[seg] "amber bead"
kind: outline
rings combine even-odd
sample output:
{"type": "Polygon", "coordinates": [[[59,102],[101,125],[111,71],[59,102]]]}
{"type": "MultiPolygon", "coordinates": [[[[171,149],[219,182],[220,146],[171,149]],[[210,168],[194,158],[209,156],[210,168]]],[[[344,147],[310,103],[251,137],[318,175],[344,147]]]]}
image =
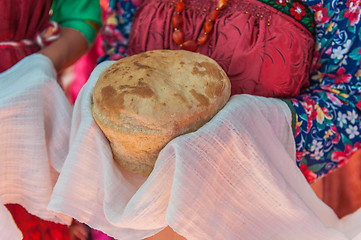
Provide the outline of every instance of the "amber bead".
{"type": "Polygon", "coordinates": [[[206,21],[204,24],[204,31],[207,33],[211,32],[211,31],[213,28],[213,22],[209,21],[206,21]]]}
{"type": "Polygon", "coordinates": [[[176,12],[182,12],[185,6],[184,2],[179,1],[178,3],[177,1],[176,8],[176,12]]]}
{"type": "Polygon", "coordinates": [[[208,35],[205,33],[204,33],[200,35],[197,40],[197,44],[200,45],[206,42],[208,38],[208,35]]]}
{"type": "Polygon", "coordinates": [[[174,13],[171,20],[172,24],[174,28],[179,28],[179,27],[183,22],[183,18],[180,14],[174,13]]]}
{"type": "Polygon", "coordinates": [[[187,41],[182,44],[182,48],[185,50],[191,51],[194,52],[196,51],[198,46],[197,47],[197,43],[193,40],[189,40],[187,41]]]}
{"type": "Polygon", "coordinates": [[[183,44],[184,40],[184,33],[180,30],[175,30],[172,35],[172,37],[174,41],[175,42],[180,45],[183,44]]]}
{"type": "Polygon", "coordinates": [[[220,0],[217,5],[217,7],[219,10],[224,9],[227,5],[227,0],[220,0]]]}
{"type": "Polygon", "coordinates": [[[210,12],[209,13],[206,18],[203,26],[204,30],[199,36],[196,40],[189,40],[185,41],[185,36],[183,32],[180,28],[184,21],[182,14],[185,8],[184,0],[179,0],[175,7],[175,11],[176,11],[173,15],[171,19],[171,23],[174,29],[172,36],[173,40],[183,48],[184,50],[193,51],[193,52],[197,50],[198,46],[204,44],[208,39],[209,33],[213,30],[214,26],[214,22],[217,18],[220,10],[226,8],[227,4],[227,0],[220,0],[218,1],[216,9],[210,12]]]}
{"type": "Polygon", "coordinates": [[[215,21],[218,16],[218,12],[219,11],[215,10],[211,12],[210,12],[208,16],[208,19],[212,21],[215,21]]]}

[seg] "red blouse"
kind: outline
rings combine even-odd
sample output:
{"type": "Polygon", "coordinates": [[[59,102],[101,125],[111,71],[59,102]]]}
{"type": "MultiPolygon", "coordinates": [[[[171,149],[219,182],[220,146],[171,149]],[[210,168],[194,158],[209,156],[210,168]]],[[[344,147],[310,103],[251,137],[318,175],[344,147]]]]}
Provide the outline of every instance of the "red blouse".
{"type": "MultiPolygon", "coordinates": [[[[292,12],[288,15],[261,1],[253,0],[233,0],[228,2],[227,8],[220,11],[208,40],[198,47],[197,51],[216,60],[229,76],[232,84],[232,95],[241,93],[273,97],[286,97],[298,95],[300,91],[309,85],[309,73],[314,43],[313,36],[309,30],[292,16],[292,12]]],[[[175,43],[172,38],[173,28],[171,22],[177,0],[151,0],[143,2],[135,15],[129,41],[129,54],[135,54],[149,50],[160,49],[180,49],[180,46],[175,43]]],[[[185,40],[196,39],[202,31],[208,13],[215,9],[218,0],[187,0],[185,9],[182,13],[183,17],[183,23],[182,30],[185,34],[185,40]]],[[[283,6],[275,2],[278,8],[288,8],[295,11],[305,11],[301,8],[295,9],[300,5],[283,6]]]]}
{"type": "Polygon", "coordinates": [[[36,33],[42,29],[49,20],[49,12],[52,2],[51,0],[39,0],[35,1],[19,0],[14,0],[10,1],[0,1],[0,57],[0,72],[4,71],[26,56],[38,51],[39,50],[39,46],[35,44],[28,45],[20,44],[20,46],[14,47],[3,44],[7,42],[13,42],[18,43],[23,40],[30,40],[32,41],[36,33]]]}

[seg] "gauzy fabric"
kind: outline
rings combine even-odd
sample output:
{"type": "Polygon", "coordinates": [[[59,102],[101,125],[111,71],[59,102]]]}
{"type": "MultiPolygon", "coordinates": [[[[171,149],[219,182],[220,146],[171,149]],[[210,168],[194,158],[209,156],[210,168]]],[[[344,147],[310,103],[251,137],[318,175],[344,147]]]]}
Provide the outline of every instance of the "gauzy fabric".
{"type": "MultiPolygon", "coordinates": [[[[68,152],[68,146],[72,108],[69,103],[63,91],[56,80],[57,75],[51,61],[42,55],[34,54],[23,59],[10,69],[0,74],[0,147],[1,151],[0,158],[0,204],[14,203],[22,205],[28,212],[43,219],[59,223],[68,224],[72,221],[70,217],[47,210],[47,206],[61,167],[68,152]]],[[[9,232],[0,230],[0,239],[11,239],[2,234],[9,234],[14,224],[9,214],[0,214],[0,226],[7,226],[9,232]]],[[[0,211],[6,211],[2,205],[0,211]]]]}
{"type": "Polygon", "coordinates": [[[213,119],[195,132],[183,135],[173,140],[161,151],[151,175],[145,178],[123,170],[114,161],[109,143],[93,119],[91,111],[92,91],[97,79],[103,71],[113,63],[108,61],[97,66],[79,95],[74,108],[71,131],[69,152],[53,192],[48,208],[53,211],[65,214],[119,239],[141,239],[156,234],[168,225],[177,233],[189,239],[276,239],[280,240],[301,239],[359,239],[361,226],[361,210],[340,220],[331,209],[317,197],[295,163],[295,149],[291,126],[291,112],[282,100],[248,95],[235,95],[213,119]]]}

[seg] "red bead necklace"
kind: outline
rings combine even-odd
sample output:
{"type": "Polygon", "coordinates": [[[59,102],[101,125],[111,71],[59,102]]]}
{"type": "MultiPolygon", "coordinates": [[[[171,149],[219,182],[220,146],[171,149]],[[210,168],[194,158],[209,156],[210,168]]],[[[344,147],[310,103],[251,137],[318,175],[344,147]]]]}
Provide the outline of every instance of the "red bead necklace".
{"type": "Polygon", "coordinates": [[[180,14],[184,11],[185,4],[184,0],[179,0],[176,5],[176,11],[173,15],[171,20],[174,31],[172,35],[173,41],[180,45],[184,50],[193,51],[193,52],[197,50],[198,46],[206,42],[208,38],[208,34],[212,31],[214,23],[218,16],[219,10],[224,9],[227,5],[227,0],[219,0],[215,9],[209,13],[203,26],[204,32],[200,34],[196,40],[189,40],[185,41],[183,31],[179,28],[183,22],[183,18],[180,14]]]}

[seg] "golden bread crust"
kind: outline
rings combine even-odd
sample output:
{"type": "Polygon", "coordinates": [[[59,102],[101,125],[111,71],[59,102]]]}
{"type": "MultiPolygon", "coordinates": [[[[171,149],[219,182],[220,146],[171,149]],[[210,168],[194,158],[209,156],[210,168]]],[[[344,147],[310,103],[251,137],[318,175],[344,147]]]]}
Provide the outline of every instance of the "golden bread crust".
{"type": "Polygon", "coordinates": [[[115,159],[120,165],[129,170],[145,176],[150,174],[160,150],[172,139],[182,134],[188,133],[196,130],[210,120],[225,104],[228,100],[230,95],[230,83],[226,74],[216,62],[208,57],[200,54],[182,50],[155,50],[120,59],[103,72],[99,78],[94,88],[92,110],[94,118],[110,142],[115,159]]]}

